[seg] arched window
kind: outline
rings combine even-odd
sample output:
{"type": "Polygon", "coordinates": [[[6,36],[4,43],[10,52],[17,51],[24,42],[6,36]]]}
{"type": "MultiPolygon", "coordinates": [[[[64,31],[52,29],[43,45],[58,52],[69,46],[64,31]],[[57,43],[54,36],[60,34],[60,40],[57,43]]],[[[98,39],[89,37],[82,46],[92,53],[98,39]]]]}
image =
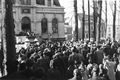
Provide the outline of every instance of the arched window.
{"type": "Polygon", "coordinates": [[[0,0],[0,7],[1,5],[2,0],[0,0]]]}
{"type": "Polygon", "coordinates": [[[16,2],[16,0],[12,0],[12,4],[15,4],[16,2]]]}
{"type": "Polygon", "coordinates": [[[21,27],[22,31],[27,32],[31,31],[31,21],[29,17],[23,17],[21,23],[21,27]]]}
{"type": "Polygon", "coordinates": [[[51,6],[51,0],[48,0],[48,6],[51,6]]]}
{"type": "Polygon", "coordinates": [[[53,0],[53,5],[58,6],[60,6],[59,0],[53,0]]]}
{"type": "Polygon", "coordinates": [[[45,0],[36,0],[36,4],[43,5],[45,5],[45,0]]]}
{"type": "Polygon", "coordinates": [[[31,5],[31,0],[20,0],[22,5],[31,5]]]}
{"type": "Polygon", "coordinates": [[[47,33],[48,29],[48,22],[46,18],[43,18],[41,22],[42,32],[43,33],[47,33]]]}
{"type": "Polygon", "coordinates": [[[52,29],[53,33],[58,33],[58,21],[55,17],[52,21],[52,29]]]}

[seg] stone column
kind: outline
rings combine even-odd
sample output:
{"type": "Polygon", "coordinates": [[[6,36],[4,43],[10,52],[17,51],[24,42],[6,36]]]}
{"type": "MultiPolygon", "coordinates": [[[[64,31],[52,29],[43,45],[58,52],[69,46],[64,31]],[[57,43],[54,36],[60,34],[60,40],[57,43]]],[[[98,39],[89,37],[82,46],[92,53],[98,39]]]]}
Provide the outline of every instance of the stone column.
{"type": "Polygon", "coordinates": [[[36,0],[31,0],[31,5],[36,5],[36,0]]]}
{"type": "Polygon", "coordinates": [[[34,5],[36,5],[36,0],[31,0],[31,5],[33,5],[33,9],[32,7],[31,10],[31,31],[35,33],[36,29],[36,16],[37,18],[36,13],[36,7],[35,9],[34,5]]]}
{"type": "Polygon", "coordinates": [[[35,24],[33,20],[31,18],[31,32],[34,32],[35,30],[35,24]]]}
{"type": "Polygon", "coordinates": [[[48,33],[52,34],[52,22],[50,20],[48,23],[48,33]]]}
{"type": "Polygon", "coordinates": [[[21,28],[22,24],[21,26],[21,21],[18,21],[17,24],[16,28],[17,27],[18,27],[17,30],[18,28],[18,33],[19,33],[23,30],[21,28]]]}
{"type": "Polygon", "coordinates": [[[42,36],[42,31],[41,22],[39,22],[39,27],[38,25],[39,29],[38,27],[39,31],[38,29],[40,35],[42,36]]]}
{"type": "Polygon", "coordinates": [[[21,3],[20,0],[16,0],[15,6],[16,5],[17,6],[21,3]]]}
{"type": "Polygon", "coordinates": [[[45,6],[49,5],[48,4],[48,0],[45,0],[45,6]]]}
{"type": "Polygon", "coordinates": [[[51,0],[51,6],[53,6],[53,0],[51,0]]]}

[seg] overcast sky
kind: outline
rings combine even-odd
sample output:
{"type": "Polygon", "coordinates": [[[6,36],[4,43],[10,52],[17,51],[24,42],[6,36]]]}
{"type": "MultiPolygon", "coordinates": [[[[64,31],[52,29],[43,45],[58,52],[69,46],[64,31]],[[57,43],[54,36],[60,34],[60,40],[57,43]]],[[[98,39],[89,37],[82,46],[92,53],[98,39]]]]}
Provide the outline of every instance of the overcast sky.
{"type": "MultiPolygon", "coordinates": [[[[73,2],[74,0],[59,0],[61,5],[62,6],[65,8],[65,17],[71,18],[74,14],[73,2]]],[[[107,0],[107,3],[108,3],[108,23],[110,25],[112,24],[113,17],[112,16],[113,13],[112,12],[114,11],[112,10],[113,4],[114,3],[114,0],[107,0]]],[[[78,13],[82,13],[82,0],[77,0],[78,2],[77,4],[78,4],[78,13]]],[[[103,10],[102,10],[102,19],[105,19],[105,0],[103,0],[103,10]]],[[[85,3],[85,12],[87,14],[88,13],[88,4],[87,4],[88,3],[88,0],[84,0],[85,3]]],[[[91,14],[93,13],[93,9],[92,6],[93,6],[93,3],[92,2],[93,0],[90,0],[90,6],[92,7],[90,8],[91,12],[90,12],[91,14]]],[[[120,12],[120,10],[119,9],[118,6],[119,6],[119,2],[120,0],[116,0],[117,1],[117,14],[120,12]]],[[[120,18],[119,17],[117,17],[117,20],[116,20],[117,22],[117,24],[120,23],[120,22],[118,22],[118,19],[119,19],[119,21],[120,21],[120,18]]],[[[117,15],[118,16],[118,15],[117,15]]]]}

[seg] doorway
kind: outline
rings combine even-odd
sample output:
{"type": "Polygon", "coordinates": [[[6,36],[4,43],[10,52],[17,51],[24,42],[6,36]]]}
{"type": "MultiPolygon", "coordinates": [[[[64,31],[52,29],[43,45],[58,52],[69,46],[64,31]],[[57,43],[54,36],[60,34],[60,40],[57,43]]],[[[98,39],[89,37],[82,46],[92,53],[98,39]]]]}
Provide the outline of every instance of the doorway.
{"type": "Polygon", "coordinates": [[[26,32],[30,32],[31,30],[31,21],[29,17],[24,17],[22,18],[21,27],[22,31],[26,32]]]}

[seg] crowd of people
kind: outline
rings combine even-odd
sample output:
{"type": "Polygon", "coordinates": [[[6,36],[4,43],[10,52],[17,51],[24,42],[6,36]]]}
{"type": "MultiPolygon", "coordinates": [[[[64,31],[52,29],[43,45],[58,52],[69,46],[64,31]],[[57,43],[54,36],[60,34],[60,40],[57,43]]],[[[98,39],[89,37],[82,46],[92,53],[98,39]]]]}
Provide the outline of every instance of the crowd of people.
{"type": "Polygon", "coordinates": [[[120,80],[120,46],[116,41],[112,42],[109,40],[107,40],[102,44],[97,45],[93,42],[87,42],[79,41],[78,42],[72,41],[67,41],[61,42],[53,41],[55,42],[44,41],[38,44],[33,44],[29,45],[26,49],[23,48],[16,54],[18,63],[18,67],[17,71],[20,72],[22,72],[23,75],[28,77],[32,80],[120,80]]]}

